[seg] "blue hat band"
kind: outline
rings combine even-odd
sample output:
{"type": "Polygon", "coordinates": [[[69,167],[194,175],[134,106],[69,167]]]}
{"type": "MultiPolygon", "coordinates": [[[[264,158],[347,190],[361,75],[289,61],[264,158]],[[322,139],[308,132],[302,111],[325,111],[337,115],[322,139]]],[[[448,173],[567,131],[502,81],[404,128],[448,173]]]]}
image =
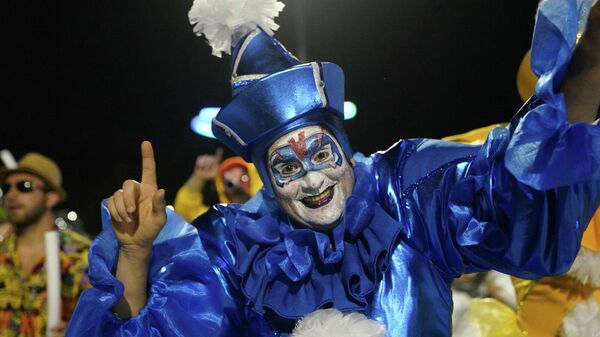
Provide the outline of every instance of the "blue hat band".
{"type": "Polygon", "coordinates": [[[247,87],[236,95],[229,104],[225,106],[213,120],[212,130],[215,136],[235,152],[246,160],[252,160],[249,148],[254,141],[260,138],[264,140],[264,135],[297,119],[304,114],[317,109],[324,108],[343,119],[344,81],[343,73],[340,67],[332,63],[312,63],[299,65],[263,78],[247,87]]]}

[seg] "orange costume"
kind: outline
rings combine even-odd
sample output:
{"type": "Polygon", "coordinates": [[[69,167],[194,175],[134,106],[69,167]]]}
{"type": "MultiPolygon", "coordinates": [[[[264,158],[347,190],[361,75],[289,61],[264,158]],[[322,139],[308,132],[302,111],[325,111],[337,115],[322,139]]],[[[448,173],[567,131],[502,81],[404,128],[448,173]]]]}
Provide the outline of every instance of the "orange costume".
{"type": "MultiPolygon", "coordinates": [[[[262,187],[262,183],[257,171],[253,164],[245,162],[241,157],[236,156],[227,159],[222,162],[220,166],[219,171],[214,181],[220,203],[228,203],[232,202],[228,198],[225,192],[224,179],[224,173],[232,167],[237,166],[244,168],[248,172],[249,188],[250,196],[254,195],[262,187]]],[[[192,191],[184,185],[177,192],[174,204],[174,208],[177,213],[183,217],[186,221],[191,222],[198,216],[207,211],[211,206],[204,203],[204,198],[201,191],[192,191]]]]}

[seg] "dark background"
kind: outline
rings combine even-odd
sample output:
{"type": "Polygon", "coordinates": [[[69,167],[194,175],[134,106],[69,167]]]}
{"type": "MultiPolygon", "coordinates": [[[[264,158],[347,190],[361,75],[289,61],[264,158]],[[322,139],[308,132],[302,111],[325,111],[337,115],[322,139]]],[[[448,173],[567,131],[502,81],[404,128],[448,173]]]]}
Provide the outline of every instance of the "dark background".
{"type": "MultiPolygon", "coordinates": [[[[99,204],[128,178],[140,179],[139,143],[146,139],[152,141],[155,148],[160,186],[167,189],[167,201],[172,202],[177,189],[190,175],[196,155],[214,151],[219,142],[194,134],[189,125],[192,118],[202,106],[222,106],[229,99],[228,58],[215,58],[204,39],[195,36],[186,16],[193,1],[161,0],[100,0],[62,1],[51,0],[43,2],[5,1],[2,5],[3,63],[3,101],[0,123],[0,149],[9,149],[18,158],[30,151],[41,152],[56,160],[63,170],[64,182],[69,198],[62,208],[77,211],[92,236],[100,230],[99,204]]],[[[275,35],[289,50],[307,61],[331,61],[340,65],[346,74],[346,98],[358,104],[358,116],[346,124],[355,150],[366,154],[387,148],[399,139],[409,137],[429,137],[438,138],[509,119],[521,104],[515,83],[517,69],[530,44],[537,0],[289,0],[277,21],[282,27],[275,35]]]]}

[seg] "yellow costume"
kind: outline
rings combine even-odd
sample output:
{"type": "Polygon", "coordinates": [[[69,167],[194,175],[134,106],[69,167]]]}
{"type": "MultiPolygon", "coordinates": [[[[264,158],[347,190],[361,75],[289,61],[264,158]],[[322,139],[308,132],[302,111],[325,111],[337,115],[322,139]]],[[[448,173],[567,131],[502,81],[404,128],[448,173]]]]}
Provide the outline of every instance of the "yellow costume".
{"type": "MultiPolygon", "coordinates": [[[[174,204],[175,212],[182,216],[186,221],[191,222],[198,216],[207,211],[211,205],[206,205],[201,191],[192,191],[185,186],[182,186],[177,192],[174,204]]],[[[253,164],[244,161],[238,157],[233,157],[224,161],[221,166],[240,164],[245,167],[248,173],[250,185],[250,196],[254,195],[263,185],[257,170],[256,169],[253,164]]],[[[224,183],[221,174],[217,174],[214,180],[214,182],[220,203],[230,203],[230,202],[225,193],[224,183]]]]}

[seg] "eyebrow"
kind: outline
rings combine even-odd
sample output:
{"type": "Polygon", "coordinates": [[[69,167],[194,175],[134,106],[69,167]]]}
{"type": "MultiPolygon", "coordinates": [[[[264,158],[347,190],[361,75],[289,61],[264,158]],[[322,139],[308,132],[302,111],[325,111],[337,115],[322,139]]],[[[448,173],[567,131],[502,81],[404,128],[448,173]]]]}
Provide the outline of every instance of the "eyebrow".
{"type": "MultiPolygon", "coordinates": [[[[323,145],[323,136],[326,134],[322,133],[317,133],[312,135],[308,138],[315,136],[316,135],[317,137],[309,144],[307,144],[307,151],[309,150],[313,150],[313,147],[315,151],[320,149],[324,147],[326,145],[323,145]],[[315,149],[315,145],[312,145],[316,143],[316,147],[315,149]],[[319,136],[320,134],[320,138],[319,136]]],[[[328,145],[330,144],[325,144],[328,145]]]]}
{"type": "Polygon", "coordinates": [[[277,149],[271,155],[269,160],[272,166],[280,163],[283,162],[292,161],[296,161],[297,159],[298,158],[294,155],[289,155],[285,156],[278,152],[282,149],[287,147],[288,146],[277,149]]]}

